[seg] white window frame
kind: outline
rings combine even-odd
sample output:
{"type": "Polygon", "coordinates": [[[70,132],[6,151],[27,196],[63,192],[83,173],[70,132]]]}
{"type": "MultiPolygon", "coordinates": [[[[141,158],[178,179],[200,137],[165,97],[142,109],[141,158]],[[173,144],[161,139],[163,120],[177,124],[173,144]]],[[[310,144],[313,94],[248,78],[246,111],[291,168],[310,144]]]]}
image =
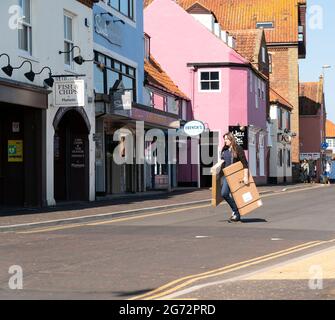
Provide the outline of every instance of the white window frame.
{"type": "Polygon", "coordinates": [[[144,51],[145,59],[148,60],[149,60],[150,56],[150,38],[149,36],[145,34],[144,37],[144,51]]]}
{"type": "Polygon", "coordinates": [[[257,110],[259,107],[260,98],[259,97],[259,79],[255,74],[254,84],[255,94],[254,92],[255,96],[255,106],[257,110]]]}
{"type": "Polygon", "coordinates": [[[269,65],[269,73],[271,74],[273,71],[273,55],[272,53],[268,53],[269,65]]]}
{"type": "MultiPolygon", "coordinates": [[[[30,21],[29,23],[24,20],[26,19],[22,19],[20,23],[20,26],[21,30],[20,30],[18,30],[18,46],[19,50],[24,51],[22,52],[28,53],[31,57],[32,55],[32,48],[33,50],[32,43],[32,4],[31,0],[29,1],[30,7],[29,5],[30,17],[30,21]],[[27,33],[25,35],[27,36],[27,40],[28,50],[25,49],[20,47],[20,43],[19,38],[20,31],[23,33],[24,27],[28,28],[27,29],[27,33]]],[[[22,13],[26,12],[25,11],[25,7],[27,3],[27,0],[20,0],[20,6],[22,2],[22,13]]]]}
{"type": "Polygon", "coordinates": [[[274,28],[274,22],[270,21],[264,21],[260,22],[257,22],[256,25],[256,29],[270,29],[274,28]]]}
{"type": "Polygon", "coordinates": [[[266,50],[264,46],[262,46],[262,62],[265,63],[266,63],[266,50]]]}
{"type": "Polygon", "coordinates": [[[250,84],[249,82],[250,89],[250,93],[254,92],[253,91],[253,74],[251,70],[250,73],[250,84]]]}
{"type": "Polygon", "coordinates": [[[198,79],[198,91],[203,93],[205,92],[216,93],[220,93],[221,91],[221,70],[215,70],[211,69],[207,70],[208,69],[200,70],[199,68],[198,79]],[[204,82],[219,82],[219,89],[209,90],[202,90],[201,87],[201,83],[204,82]],[[212,80],[204,81],[206,80],[201,80],[201,77],[202,73],[215,73],[213,72],[218,72],[219,76],[219,80],[215,80],[211,81],[212,80]]]}
{"type": "MultiPolygon", "coordinates": [[[[64,11],[63,18],[64,27],[63,25],[64,37],[64,50],[65,48],[65,44],[69,44],[70,50],[73,48],[74,44],[73,36],[74,34],[74,15],[66,11],[64,11]],[[66,38],[65,35],[67,35],[67,25],[65,22],[65,17],[71,19],[72,29],[72,33],[71,31],[72,36],[72,40],[66,38]]],[[[73,60],[74,56],[74,49],[72,52],[67,54],[65,52],[64,55],[64,63],[65,69],[69,69],[73,70],[74,68],[74,64],[73,60]],[[69,55],[70,64],[67,64],[65,61],[66,55],[69,55]]]]}

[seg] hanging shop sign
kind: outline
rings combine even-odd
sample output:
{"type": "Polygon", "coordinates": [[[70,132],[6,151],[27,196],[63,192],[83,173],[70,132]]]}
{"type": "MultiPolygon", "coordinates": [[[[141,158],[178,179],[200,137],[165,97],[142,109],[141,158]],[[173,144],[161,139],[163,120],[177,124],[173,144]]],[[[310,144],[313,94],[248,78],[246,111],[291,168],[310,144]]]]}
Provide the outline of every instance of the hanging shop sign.
{"type": "Polygon", "coordinates": [[[13,163],[23,162],[23,141],[21,140],[8,140],[8,162],[13,163]]]}
{"type": "Polygon", "coordinates": [[[85,81],[83,80],[69,79],[71,80],[56,80],[54,88],[54,107],[85,107],[85,81]]]}
{"type": "Polygon", "coordinates": [[[278,136],[278,142],[285,144],[291,143],[292,137],[289,135],[285,133],[279,133],[278,136]]]}
{"type": "Polygon", "coordinates": [[[239,145],[245,150],[248,150],[248,127],[246,126],[229,126],[229,132],[231,132],[234,136],[237,143],[239,145]]]}
{"type": "Polygon", "coordinates": [[[186,123],[183,128],[185,133],[190,136],[197,136],[202,134],[205,130],[205,125],[200,121],[193,120],[186,123]]]}

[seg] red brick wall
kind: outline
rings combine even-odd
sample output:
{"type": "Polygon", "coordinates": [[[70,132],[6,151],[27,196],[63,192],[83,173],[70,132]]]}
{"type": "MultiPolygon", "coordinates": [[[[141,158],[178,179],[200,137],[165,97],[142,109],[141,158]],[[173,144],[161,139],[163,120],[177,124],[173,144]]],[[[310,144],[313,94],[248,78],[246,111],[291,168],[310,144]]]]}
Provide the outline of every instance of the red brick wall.
{"type": "Polygon", "coordinates": [[[293,163],[298,163],[300,158],[299,141],[299,81],[298,58],[298,47],[269,47],[268,49],[272,56],[272,72],[270,75],[270,86],[291,103],[294,108],[292,111],[291,122],[291,131],[297,134],[293,139],[292,142],[292,159],[293,163]]]}

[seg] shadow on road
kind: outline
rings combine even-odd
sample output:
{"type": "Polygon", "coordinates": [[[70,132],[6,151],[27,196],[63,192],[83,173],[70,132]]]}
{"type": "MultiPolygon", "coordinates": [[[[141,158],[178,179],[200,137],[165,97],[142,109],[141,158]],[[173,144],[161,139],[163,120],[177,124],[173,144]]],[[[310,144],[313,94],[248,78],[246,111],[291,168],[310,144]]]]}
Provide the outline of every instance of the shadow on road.
{"type": "Polygon", "coordinates": [[[145,294],[154,290],[155,289],[147,289],[145,290],[141,290],[129,292],[124,291],[122,292],[114,292],[112,293],[119,297],[127,297],[136,296],[140,295],[145,294]]]}
{"type": "Polygon", "coordinates": [[[241,217],[241,222],[244,223],[263,223],[268,222],[267,220],[258,218],[244,218],[242,219],[241,217]]]}

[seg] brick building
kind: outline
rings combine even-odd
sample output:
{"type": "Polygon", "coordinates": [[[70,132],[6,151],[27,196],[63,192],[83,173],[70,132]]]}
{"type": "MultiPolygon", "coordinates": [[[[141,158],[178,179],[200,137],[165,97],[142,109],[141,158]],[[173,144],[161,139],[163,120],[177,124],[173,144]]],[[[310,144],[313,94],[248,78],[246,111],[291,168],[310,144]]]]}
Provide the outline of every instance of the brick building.
{"type": "Polygon", "coordinates": [[[319,178],[325,167],[326,155],[325,151],[322,147],[322,143],[326,142],[326,109],[324,99],[324,83],[322,75],[318,82],[306,82],[300,84],[300,108],[299,112],[300,124],[300,160],[306,159],[316,161],[317,171],[317,178],[319,178]]]}

